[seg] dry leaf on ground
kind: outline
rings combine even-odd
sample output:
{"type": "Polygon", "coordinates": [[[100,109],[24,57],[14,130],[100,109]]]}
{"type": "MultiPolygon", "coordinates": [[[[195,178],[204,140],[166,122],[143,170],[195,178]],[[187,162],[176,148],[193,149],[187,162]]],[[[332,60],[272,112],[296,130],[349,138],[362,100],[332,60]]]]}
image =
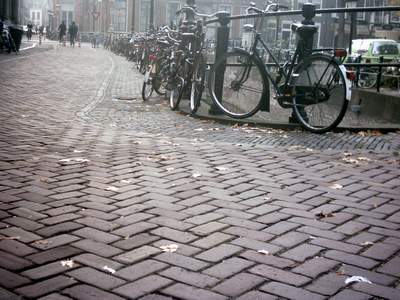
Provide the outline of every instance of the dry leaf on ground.
{"type": "Polygon", "coordinates": [[[73,268],[74,266],[75,265],[73,260],[63,260],[65,261],[61,261],[61,265],[64,267],[73,268]]]}
{"type": "Polygon", "coordinates": [[[269,251],[268,251],[264,249],[260,249],[262,250],[258,250],[257,252],[262,254],[269,255],[270,254],[269,251]]]}
{"type": "Polygon", "coordinates": [[[362,282],[372,284],[372,282],[368,279],[364,277],[360,276],[354,276],[347,278],[345,281],[345,283],[346,285],[354,282],[362,282]]]}
{"type": "Polygon", "coordinates": [[[104,265],[103,270],[110,272],[112,274],[114,274],[116,271],[113,269],[107,266],[105,266],[104,265]]]}
{"type": "Polygon", "coordinates": [[[114,191],[115,192],[119,190],[119,188],[112,186],[108,186],[110,187],[105,188],[105,190],[110,191],[114,191]]]}
{"type": "Polygon", "coordinates": [[[171,253],[176,252],[179,246],[176,244],[168,244],[170,245],[166,245],[160,246],[160,250],[161,248],[163,252],[169,252],[171,253]]]}

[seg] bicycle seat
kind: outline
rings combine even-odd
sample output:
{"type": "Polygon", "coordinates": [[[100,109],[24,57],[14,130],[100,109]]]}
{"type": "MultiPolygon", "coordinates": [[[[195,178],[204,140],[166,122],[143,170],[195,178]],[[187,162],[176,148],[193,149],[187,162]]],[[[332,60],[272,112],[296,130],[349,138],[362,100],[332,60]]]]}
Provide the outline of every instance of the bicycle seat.
{"type": "Polygon", "coordinates": [[[317,32],[318,28],[316,25],[307,25],[299,23],[293,23],[292,25],[291,23],[291,28],[292,32],[294,32],[300,35],[305,34],[313,34],[317,32]]]}

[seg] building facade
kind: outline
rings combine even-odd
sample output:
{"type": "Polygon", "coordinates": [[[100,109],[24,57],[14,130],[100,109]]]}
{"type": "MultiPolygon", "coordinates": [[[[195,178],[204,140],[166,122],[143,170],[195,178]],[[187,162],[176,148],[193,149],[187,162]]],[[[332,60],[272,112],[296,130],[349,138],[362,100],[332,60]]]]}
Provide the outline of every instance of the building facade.
{"type": "Polygon", "coordinates": [[[0,0],[0,18],[6,20],[15,24],[19,24],[20,20],[19,14],[20,8],[20,0],[0,0]]]}

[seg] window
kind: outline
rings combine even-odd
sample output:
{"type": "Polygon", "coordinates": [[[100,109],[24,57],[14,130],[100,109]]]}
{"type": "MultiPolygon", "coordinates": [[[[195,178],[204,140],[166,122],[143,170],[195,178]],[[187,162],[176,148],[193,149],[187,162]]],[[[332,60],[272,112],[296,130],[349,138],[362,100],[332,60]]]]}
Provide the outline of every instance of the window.
{"type": "Polygon", "coordinates": [[[169,2],[167,5],[167,24],[176,23],[176,13],[181,7],[181,3],[179,2],[169,2]]]}
{"type": "Polygon", "coordinates": [[[150,27],[150,9],[151,3],[150,5],[150,0],[141,0],[140,7],[140,31],[144,31],[150,27]]]}
{"type": "MultiPolygon", "coordinates": [[[[366,16],[366,13],[364,12],[358,12],[357,15],[357,20],[359,20],[364,21],[366,16]]],[[[357,7],[365,7],[366,5],[366,0],[361,0],[361,1],[359,0],[357,4],[357,7]]]]}

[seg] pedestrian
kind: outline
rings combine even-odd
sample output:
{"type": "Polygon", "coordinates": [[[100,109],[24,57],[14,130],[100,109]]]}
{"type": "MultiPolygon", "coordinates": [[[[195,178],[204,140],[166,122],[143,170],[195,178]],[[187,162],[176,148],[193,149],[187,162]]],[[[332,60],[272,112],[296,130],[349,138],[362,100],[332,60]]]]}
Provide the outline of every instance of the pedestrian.
{"type": "Polygon", "coordinates": [[[33,26],[32,23],[29,22],[27,25],[27,37],[28,41],[30,41],[32,37],[33,26]]]}
{"type": "Polygon", "coordinates": [[[66,26],[63,20],[62,22],[59,26],[58,28],[59,34],[59,41],[60,43],[64,41],[64,37],[66,33],[66,26]]]}
{"type": "Polygon", "coordinates": [[[74,20],[69,27],[68,30],[68,31],[70,38],[70,46],[75,47],[75,41],[78,31],[78,27],[75,23],[74,20]]]}

